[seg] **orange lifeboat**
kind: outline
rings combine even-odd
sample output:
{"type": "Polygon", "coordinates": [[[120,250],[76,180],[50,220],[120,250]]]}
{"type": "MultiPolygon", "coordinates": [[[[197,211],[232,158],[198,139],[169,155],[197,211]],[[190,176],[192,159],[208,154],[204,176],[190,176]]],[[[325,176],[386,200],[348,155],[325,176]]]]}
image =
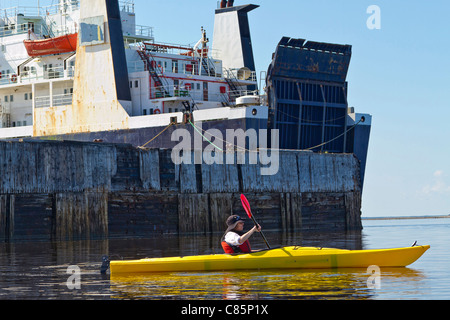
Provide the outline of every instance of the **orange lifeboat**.
{"type": "Polygon", "coordinates": [[[77,43],[77,33],[69,34],[62,36],[51,38],[39,40],[24,40],[24,44],[28,53],[29,57],[36,57],[46,55],[67,53],[76,51],[77,43]]]}

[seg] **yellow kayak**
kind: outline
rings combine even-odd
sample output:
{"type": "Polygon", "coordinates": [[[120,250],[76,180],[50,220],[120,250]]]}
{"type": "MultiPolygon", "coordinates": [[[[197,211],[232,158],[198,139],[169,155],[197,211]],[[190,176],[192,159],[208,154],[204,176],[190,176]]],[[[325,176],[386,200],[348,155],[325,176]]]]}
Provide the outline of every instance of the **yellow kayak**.
{"type": "Polygon", "coordinates": [[[151,273],[160,272],[191,272],[214,271],[251,270],[274,269],[321,269],[344,268],[366,268],[373,265],[380,267],[405,267],[416,262],[431,246],[417,246],[405,248],[369,250],[348,250],[340,249],[292,246],[261,251],[249,254],[242,254],[230,255],[226,254],[180,257],[156,258],[127,261],[110,261],[111,274],[151,273]]]}

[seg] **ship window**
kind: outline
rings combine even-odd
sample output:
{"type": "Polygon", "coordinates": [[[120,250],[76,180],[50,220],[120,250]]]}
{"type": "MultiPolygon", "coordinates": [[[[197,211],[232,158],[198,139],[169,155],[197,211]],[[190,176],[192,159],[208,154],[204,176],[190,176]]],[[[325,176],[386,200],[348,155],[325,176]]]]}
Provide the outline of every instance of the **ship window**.
{"type": "Polygon", "coordinates": [[[28,100],[28,93],[25,93],[24,95],[24,99],[27,100],[28,100]]]}
{"type": "Polygon", "coordinates": [[[25,121],[23,121],[23,126],[27,126],[27,122],[25,121]]]}
{"type": "Polygon", "coordinates": [[[152,108],[149,109],[149,114],[152,115],[154,114],[154,109],[152,108]]]}
{"type": "Polygon", "coordinates": [[[143,115],[147,115],[147,109],[143,109],[143,115]]]}
{"type": "Polygon", "coordinates": [[[5,96],[4,98],[4,102],[8,102],[8,96],[5,96]]]}
{"type": "Polygon", "coordinates": [[[134,87],[133,86],[133,84],[131,80],[130,82],[130,88],[134,87]]]}
{"type": "Polygon", "coordinates": [[[139,86],[139,82],[137,79],[135,82],[135,88],[138,88],[139,86]]]}
{"type": "Polygon", "coordinates": [[[14,96],[12,95],[10,95],[10,102],[14,102],[14,96]]]}
{"type": "Polygon", "coordinates": [[[18,127],[22,126],[22,125],[21,121],[18,121],[17,124],[18,127]]]}
{"type": "Polygon", "coordinates": [[[178,73],[178,60],[172,60],[172,72],[174,73],[178,73]]]}

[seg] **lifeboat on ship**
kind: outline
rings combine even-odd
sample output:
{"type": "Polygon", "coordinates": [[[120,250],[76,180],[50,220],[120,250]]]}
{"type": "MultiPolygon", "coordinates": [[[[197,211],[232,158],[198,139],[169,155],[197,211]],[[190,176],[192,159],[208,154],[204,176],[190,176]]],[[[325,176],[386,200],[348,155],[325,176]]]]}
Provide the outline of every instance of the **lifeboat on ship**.
{"type": "Polygon", "coordinates": [[[78,33],[69,34],[57,37],[50,38],[38,40],[24,40],[24,44],[28,53],[29,57],[35,57],[54,54],[60,54],[65,53],[72,52],[76,51],[77,45],[77,39],[78,33]]]}

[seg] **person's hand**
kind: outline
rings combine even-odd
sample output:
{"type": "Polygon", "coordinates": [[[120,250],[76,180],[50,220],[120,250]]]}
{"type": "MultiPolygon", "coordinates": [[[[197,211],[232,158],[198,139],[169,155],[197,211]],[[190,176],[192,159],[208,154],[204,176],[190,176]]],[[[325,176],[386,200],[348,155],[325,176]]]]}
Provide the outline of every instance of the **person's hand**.
{"type": "Polygon", "coordinates": [[[256,226],[252,229],[254,229],[254,231],[261,232],[262,229],[260,225],[256,226]]]}

